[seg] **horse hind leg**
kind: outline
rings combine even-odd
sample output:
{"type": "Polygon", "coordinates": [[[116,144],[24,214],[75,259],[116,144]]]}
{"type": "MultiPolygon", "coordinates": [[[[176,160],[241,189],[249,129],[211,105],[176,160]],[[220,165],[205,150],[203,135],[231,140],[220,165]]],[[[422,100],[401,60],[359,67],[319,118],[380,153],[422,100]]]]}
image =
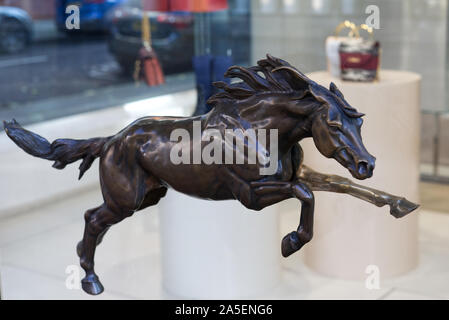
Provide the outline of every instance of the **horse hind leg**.
{"type": "Polygon", "coordinates": [[[85,212],[85,227],[83,239],[80,246],[78,243],[78,253],[80,256],[80,263],[86,274],[85,278],[82,279],[82,287],[84,291],[90,294],[95,295],[102,293],[104,288],[94,270],[94,259],[95,251],[99,237],[106,232],[107,229],[112,225],[119,222],[130,214],[114,211],[105,204],[85,212]]]}
{"type": "MultiPolygon", "coordinates": [[[[121,211],[116,206],[110,207],[105,202],[102,206],[85,211],[85,226],[84,237],[77,246],[77,252],[80,258],[81,265],[87,274],[82,281],[82,287],[84,291],[90,294],[95,295],[102,293],[104,288],[94,270],[94,258],[96,246],[101,243],[103,237],[111,226],[121,221],[125,218],[131,215],[134,211],[130,210],[121,211]]],[[[161,198],[165,196],[167,188],[163,187],[159,187],[154,189],[148,189],[143,199],[138,207],[135,211],[143,209],[150,206],[157,204],[161,198]]]]}
{"type": "MultiPolygon", "coordinates": [[[[82,241],[79,241],[76,247],[76,253],[80,259],[83,253],[83,239],[80,240],[82,241]]],[[[94,212],[99,209],[100,209],[101,206],[100,206],[87,210],[83,217],[85,217],[92,214],[94,212]]],[[[98,237],[97,240],[97,244],[98,246],[101,242],[104,235],[109,228],[108,226],[98,237]]]]}
{"type": "MultiPolygon", "coordinates": [[[[166,195],[167,189],[166,187],[161,187],[148,192],[140,206],[138,210],[141,210],[150,206],[156,205],[159,201],[162,198],[166,195]]],[[[102,241],[110,226],[107,226],[98,236],[96,242],[97,247],[102,241]]],[[[77,243],[77,253],[78,257],[81,257],[83,250],[83,239],[77,243]]],[[[87,215],[100,208],[101,207],[95,207],[97,208],[89,209],[86,213],[87,215]]]]}
{"type": "MultiPolygon", "coordinates": [[[[97,238],[96,245],[97,246],[101,243],[104,237],[104,236],[109,229],[109,227],[108,226],[105,230],[100,233],[97,238]]],[[[83,250],[83,240],[82,240],[78,242],[76,250],[78,257],[81,257],[83,250]]]]}

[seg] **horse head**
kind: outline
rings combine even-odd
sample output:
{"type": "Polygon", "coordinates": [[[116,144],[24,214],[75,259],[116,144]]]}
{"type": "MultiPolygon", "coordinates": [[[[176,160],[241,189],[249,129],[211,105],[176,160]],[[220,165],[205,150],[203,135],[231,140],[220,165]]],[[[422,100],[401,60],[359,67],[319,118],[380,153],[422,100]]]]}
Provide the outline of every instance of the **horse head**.
{"type": "Polygon", "coordinates": [[[360,132],[363,115],[349,105],[335,84],[331,83],[329,90],[313,81],[287,62],[267,54],[267,58],[259,61],[257,66],[247,68],[236,66],[230,67],[225,74],[226,77],[239,78],[243,81],[229,84],[224,82],[213,83],[222,91],[212,96],[207,102],[213,106],[222,106],[216,112],[225,113],[241,106],[240,117],[246,116],[251,121],[261,123],[262,118],[267,123],[278,127],[282,123],[283,131],[291,135],[292,143],[296,143],[306,136],[312,136],[317,148],[324,156],[335,159],[350,171],[353,176],[358,179],[371,178],[375,164],[375,158],[369,154],[363,144],[360,132]],[[248,117],[249,113],[253,118],[248,117]]]}
{"type": "Polygon", "coordinates": [[[331,83],[329,90],[311,80],[296,69],[287,64],[273,69],[274,72],[283,70],[295,78],[297,82],[306,87],[304,91],[311,95],[318,102],[312,115],[311,134],[318,150],[327,158],[333,158],[346,168],[348,169],[352,176],[358,179],[365,179],[372,176],[375,165],[375,157],[370,154],[366,149],[362,141],[361,133],[362,119],[363,114],[351,107],[334,83],[331,83]]]}

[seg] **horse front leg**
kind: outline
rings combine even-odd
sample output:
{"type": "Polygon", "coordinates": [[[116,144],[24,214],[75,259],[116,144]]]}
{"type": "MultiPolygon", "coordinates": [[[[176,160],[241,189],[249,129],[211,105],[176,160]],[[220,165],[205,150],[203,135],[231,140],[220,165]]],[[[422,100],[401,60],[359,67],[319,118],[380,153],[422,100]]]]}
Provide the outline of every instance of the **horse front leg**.
{"type": "Polygon", "coordinates": [[[310,188],[305,184],[298,180],[290,182],[256,182],[251,184],[254,188],[253,190],[256,195],[260,197],[258,201],[262,202],[275,199],[279,202],[285,199],[294,197],[300,200],[301,204],[301,208],[300,221],[297,230],[288,234],[282,239],[281,250],[283,256],[287,257],[299,250],[312,239],[313,235],[314,202],[314,195],[310,188]]]}
{"type": "Polygon", "coordinates": [[[304,165],[301,165],[297,172],[297,178],[307,184],[314,191],[327,191],[339,193],[345,193],[371,203],[379,207],[386,205],[390,205],[390,214],[397,218],[403,217],[420,206],[402,197],[397,196],[378,190],[355,183],[349,179],[336,175],[323,174],[315,171],[304,165]]]}
{"type": "Polygon", "coordinates": [[[297,230],[285,235],[282,241],[282,256],[287,257],[299,250],[312,239],[313,235],[314,204],[314,196],[312,191],[304,183],[297,181],[292,186],[293,195],[302,202],[301,203],[300,221],[297,230]]]}

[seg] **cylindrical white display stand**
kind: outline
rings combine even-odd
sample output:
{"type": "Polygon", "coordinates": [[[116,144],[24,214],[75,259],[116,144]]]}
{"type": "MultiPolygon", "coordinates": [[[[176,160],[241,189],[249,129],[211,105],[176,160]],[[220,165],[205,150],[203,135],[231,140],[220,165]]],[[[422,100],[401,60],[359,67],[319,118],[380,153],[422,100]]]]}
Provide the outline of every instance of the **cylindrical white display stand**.
{"type": "Polygon", "coordinates": [[[163,285],[168,293],[184,298],[203,299],[251,298],[267,292],[280,282],[280,241],[276,205],[258,212],[247,209],[237,201],[211,201],[196,199],[170,189],[159,205],[163,285]]]}
{"type": "MultiPolygon", "coordinates": [[[[365,279],[368,273],[378,270],[380,277],[386,277],[407,272],[416,266],[418,261],[417,232],[418,210],[398,220],[389,214],[389,207],[378,208],[373,205],[347,195],[315,192],[316,203],[314,237],[305,248],[305,263],[314,270],[327,275],[349,279],[365,279]]],[[[366,149],[377,158],[373,177],[358,183],[385,191],[392,194],[403,196],[412,201],[419,203],[418,185],[419,181],[420,104],[420,76],[414,73],[382,70],[379,82],[367,83],[344,82],[332,77],[326,72],[315,72],[308,75],[311,79],[328,88],[332,80],[342,92],[347,101],[360,112],[366,114],[362,128],[362,136],[366,149]]],[[[320,172],[337,174],[355,180],[348,171],[334,160],[325,158],[318,151],[310,139],[301,143],[304,150],[305,164],[320,172]]]]}

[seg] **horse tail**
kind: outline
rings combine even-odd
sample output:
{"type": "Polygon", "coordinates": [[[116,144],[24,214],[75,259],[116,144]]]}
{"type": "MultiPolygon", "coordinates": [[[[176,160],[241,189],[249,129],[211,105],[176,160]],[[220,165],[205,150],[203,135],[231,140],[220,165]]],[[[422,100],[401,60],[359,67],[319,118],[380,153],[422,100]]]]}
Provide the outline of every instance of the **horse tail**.
{"type": "Polygon", "coordinates": [[[57,169],[63,169],[66,165],[74,162],[78,160],[83,159],[79,167],[79,172],[79,180],[83,175],[91,166],[95,159],[101,155],[105,143],[112,137],[100,138],[93,138],[85,140],[65,139],[57,139],[51,143],[41,136],[25,129],[19,125],[17,121],[13,119],[11,122],[3,121],[5,132],[13,141],[18,146],[30,155],[44,159],[55,161],[53,167],[57,169]]]}

